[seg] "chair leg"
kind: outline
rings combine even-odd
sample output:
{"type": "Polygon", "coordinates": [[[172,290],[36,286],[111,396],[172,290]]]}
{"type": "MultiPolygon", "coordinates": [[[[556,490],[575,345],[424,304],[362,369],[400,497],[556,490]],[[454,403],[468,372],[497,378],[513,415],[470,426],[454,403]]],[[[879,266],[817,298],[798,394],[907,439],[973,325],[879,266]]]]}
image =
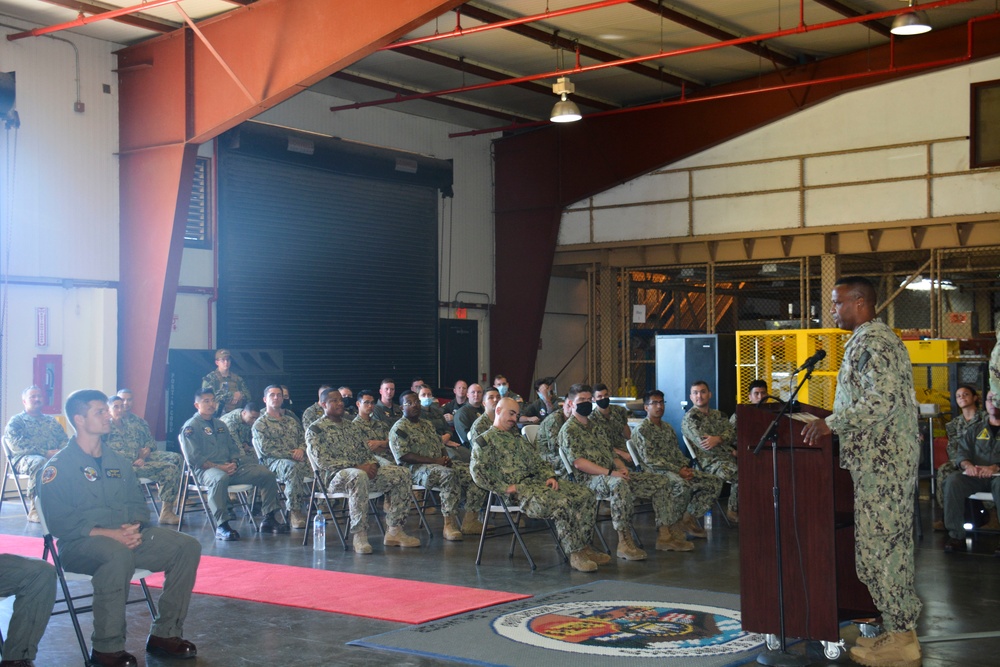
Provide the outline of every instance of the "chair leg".
{"type": "Polygon", "coordinates": [[[156,609],[151,594],[150,590],[144,578],[139,580],[145,599],[145,601],[152,617],[152,618],[156,619],[156,609]]]}
{"type": "Polygon", "coordinates": [[[421,526],[428,536],[429,541],[434,538],[425,519],[423,508],[417,500],[415,491],[411,490],[411,502],[414,508],[417,512],[420,523],[421,526]]]}

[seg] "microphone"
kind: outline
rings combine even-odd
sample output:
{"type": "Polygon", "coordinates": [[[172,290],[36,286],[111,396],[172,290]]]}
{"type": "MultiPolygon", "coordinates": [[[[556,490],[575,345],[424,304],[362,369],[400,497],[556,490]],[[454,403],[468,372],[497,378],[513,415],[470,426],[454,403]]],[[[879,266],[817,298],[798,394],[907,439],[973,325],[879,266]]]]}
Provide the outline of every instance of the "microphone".
{"type": "Polygon", "coordinates": [[[821,349],[809,358],[798,368],[791,373],[794,375],[806,369],[812,370],[816,364],[827,356],[827,352],[821,349]]]}

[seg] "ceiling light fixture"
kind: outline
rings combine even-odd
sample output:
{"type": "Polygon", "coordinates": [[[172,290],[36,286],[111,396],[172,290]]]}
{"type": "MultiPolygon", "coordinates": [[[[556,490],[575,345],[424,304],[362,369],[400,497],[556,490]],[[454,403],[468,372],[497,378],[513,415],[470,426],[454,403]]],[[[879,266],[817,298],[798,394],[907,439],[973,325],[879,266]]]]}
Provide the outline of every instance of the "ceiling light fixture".
{"type": "MultiPolygon", "coordinates": [[[[897,15],[893,21],[890,31],[893,35],[904,36],[923,34],[932,30],[925,12],[917,10],[913,10],[905,13],[897,15]]],[[[911,10],[914,5],[914,0],[908,0],[911,10]]]]}
{"type": "Polygon", "coordinates": [[[553,87],[553,93],[562,97],[554,106],[550,116],[550,121],[558,123],[566,123],[578,121],[583,117],[577,105],[572,101],[567,99],[567,95],[575,92],[575,87],[568,77],[559,77],[553,87]]]}

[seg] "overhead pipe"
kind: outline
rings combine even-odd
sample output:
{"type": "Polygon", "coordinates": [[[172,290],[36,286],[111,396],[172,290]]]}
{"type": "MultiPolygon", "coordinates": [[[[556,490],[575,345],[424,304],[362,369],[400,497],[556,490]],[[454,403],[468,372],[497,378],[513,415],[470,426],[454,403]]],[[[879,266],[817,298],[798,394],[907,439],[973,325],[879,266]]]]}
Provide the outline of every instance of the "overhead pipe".
{"type": "Polygon", "coordinates": [[[137,13],[151,9],[172,4],[177,4],[181,0],[149,0],[142,4],[109,11],[87,17],[81,14],[78,18],[72,21],[45,27],[37,28],[6,36],[10,42],[28,37],[39,36],[72,28],[87,25],[95,22],[112,19],[137,13]]]}
{"type": "MultiPolygon", "coordinates": [[[[693,97],[688,97],[645,105],[589,114],[585,118],[594,118],[625,113],[651,110],[702,102],[787,90],[804,87],[822,85],[858,79],[946,66],[967,62],[971,59],[971,55],[967,54],[962,56],[925,63],[921,63],[899,67],[892,66],[882,69],[808,80],[765,87],[693,97]]],[[[535,122],[448,134],[449,138],[455,138],[549,125],[550,121],[537,121],[535,122]]]]}
{"type": "MultiPolygon", "coordinates": [[[[678,49],[666,52],[661,52],[583,66],[577,65],[570,69],[562,69],[544,73],[441,90],[331,107],[331,111],[357,109],[398,103],[447,95],[453,95],[544,79],[551,79],[631,64],[646,62],[707,51],[754,42],[785,37],[888,18],[910,11],[909,7],[901,9],[884,11],[856,17],[849,17],[810,26],[804,24],[801,20],[798,26],[791,28],[678,49]]],[[[973,0],[939,0],[921,5],[921,9],[925,10],[967,3],[973,0]]]]}
{"type": "Polygon", "coordinates": [[[558,10],[553,10],[538,14],[510,19],[469,28],[462,28],[460,24],[461,15],[460,8],[455,9],[457,16],[457,26],[453,31],[413,39],[395,42],[382,47],[380,50],[389,50],[474,34],[559,17],[629,3],[633,0],[600,0],[602,1],[585,5],[581,5],[558,10]]]}

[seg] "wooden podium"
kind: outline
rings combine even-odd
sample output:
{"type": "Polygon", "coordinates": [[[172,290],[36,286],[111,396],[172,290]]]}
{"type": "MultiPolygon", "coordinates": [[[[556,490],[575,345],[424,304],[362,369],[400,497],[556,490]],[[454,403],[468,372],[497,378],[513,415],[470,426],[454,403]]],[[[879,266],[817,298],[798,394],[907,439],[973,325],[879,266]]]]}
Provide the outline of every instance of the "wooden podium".
{"type": "MultiPolygon", "coordinates": [[[[805,423],[785,415],[778,426],[778,461],[785,617],[785,630],[788,637],[835,642],[839,640],[839,621],[874,616],[878,614],[866,586],[858,580],[855,569],[854,504],[853,483],[849,472],[840,467],[836,439],[827,435],[820,443],[807,447],[800,435],[805,423]]],[[[772,449],[769,441],[755,457],[753,450],[780,409],[778,404],[760,406],[744,405],[737,406],[738,434],[740,565],[742,628],[749,632],[776,634],[780,632],[774,521],[772,449]]],[[[825,418],[830,411],[799,403],[799,411],[825,418]]]]}

